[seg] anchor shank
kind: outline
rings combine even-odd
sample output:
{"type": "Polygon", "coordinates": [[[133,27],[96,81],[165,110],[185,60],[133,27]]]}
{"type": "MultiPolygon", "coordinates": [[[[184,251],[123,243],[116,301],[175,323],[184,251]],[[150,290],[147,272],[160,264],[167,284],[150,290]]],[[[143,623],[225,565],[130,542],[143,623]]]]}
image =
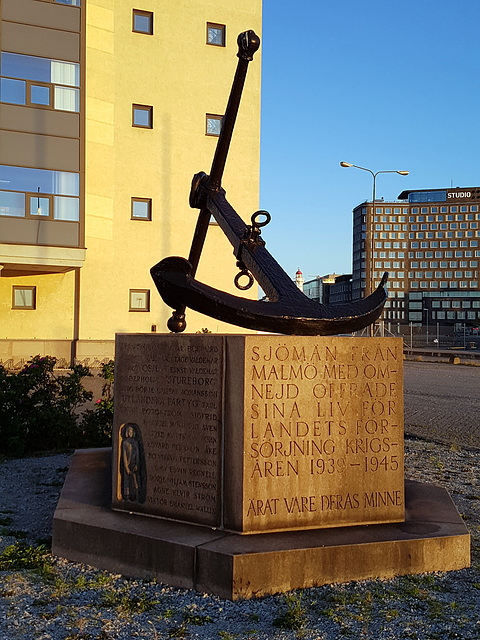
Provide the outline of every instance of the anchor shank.
{"type": "Polygon", "coordinates": [[[201,253],[203,248],[207,233],[211,215],[209,210],[206,208],[202,208],[198,216],[196,226],[188,259],[192,266],[192,275],[194,278],[199,262],[201,253]]]}
{"type": "Polygon", "coordinates": [[[237,41],[240,49],[237,54],[239,59],[235,75],[225,113],[222,122],[221,130],[210,172],[210,188],[217,191],[220,187],[225,165],[242,94],[249,62],[253,59],[253,55],[260,45],[260,40],[252,30],[239,34],[237,41]]]}
{"type": "MultiPolygon", "coordinates": [[[[221,130],[212,164],[208,186],[210,190],[219,191],[229,148],[242,94],[249,62],[253,59],[254,54],[260,46],[260,40],[253,30],[239,34],[237,41],[239,47],[237,55],[239,59],[227,106],[222,122],[221,130]]],[[[210,220],[210,213],[206,207],[202,206],[198,218],[189,256],[189,261],[192,265],[192,276],[195,275],[203,248],[210,220]]]]}

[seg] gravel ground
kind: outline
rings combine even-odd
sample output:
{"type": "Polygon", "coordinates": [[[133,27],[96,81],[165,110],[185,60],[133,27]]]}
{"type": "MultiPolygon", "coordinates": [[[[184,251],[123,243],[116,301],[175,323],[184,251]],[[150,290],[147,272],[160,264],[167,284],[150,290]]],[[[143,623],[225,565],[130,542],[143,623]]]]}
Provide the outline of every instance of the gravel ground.
{"type": "MultiPolygon", "coordinates": [[[[0,571],[0,640],[24,638],[39,640],[117,640],[175,638],[239,640],[250,638],[257,640],[336,640],[340,638],[365,638],[380,640],[415,638],[421,640],[458,638],[467,640],[480,638],[480,465],[477,451],[407,438],[405,446],[406,477],[440,485],[448,489],[472,535],[472,568],[445,574],[431,574],[327,586],[235,603],[192,591],[177,589],[151,581],[135,581],[46,555],[38,570],[0,571]]],[[[2,492],[0,515],[0,551],[20,541],[34,546],[50,536],[52,516],[69,461],[68,455],[0,462],[0,485],[2,492]]],[[[28,552],[19,546],[17,556],[28,552]]]]}

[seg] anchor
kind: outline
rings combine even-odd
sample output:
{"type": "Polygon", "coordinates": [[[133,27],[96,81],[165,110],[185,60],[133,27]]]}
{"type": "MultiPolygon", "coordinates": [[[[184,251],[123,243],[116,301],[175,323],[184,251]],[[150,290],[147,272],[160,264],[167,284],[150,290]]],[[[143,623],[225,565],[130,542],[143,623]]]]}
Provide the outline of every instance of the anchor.
{"type": "Polygon", "coordinates": [[[238,35],[238,63],[214,156],[210,174],[200,172],[193,177],[189,205],[200,210],[188,259],[176,256],[167,257],[151,268],[151,275],[164,302],[174,310],[166,325],[171,332],[182,332],[186,329],[185,311],[187,307],[211,317],[246,329],[291,335],[332,335],[357,331],[366,328],[380,316],[387,298],[386,283],[389,275],[385,272],[377,289],[367,297],[351,303],[328,305],[318,303],[305,296],[267,250],[260,230],[270,222],[271,216],[267,211],[257,211],[251,217],[251,224],[247,225],[228,202],[221,183],[248,67],[260,45],[260,38],[251,30],[238,35]],[[232,245],[239,271],[234,281],[238,289],[245,290],[251,287],[255,279],[266,295],[267,300],[252,300],[230,294],[199,282],[195,275],[212,215],[232,245]]]}

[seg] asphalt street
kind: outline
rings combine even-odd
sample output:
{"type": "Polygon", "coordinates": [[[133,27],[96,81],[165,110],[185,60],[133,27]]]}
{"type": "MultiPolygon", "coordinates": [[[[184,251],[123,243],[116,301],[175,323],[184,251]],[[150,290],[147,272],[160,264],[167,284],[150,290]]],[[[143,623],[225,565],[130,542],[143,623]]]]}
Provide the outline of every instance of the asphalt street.
{"type": "Polygon", "coordinates": [[[404,385],[405,433],[423,438],[457,445],[480,448],[480,367],[431,362],[418,362],[404,361],[404,385]]]}

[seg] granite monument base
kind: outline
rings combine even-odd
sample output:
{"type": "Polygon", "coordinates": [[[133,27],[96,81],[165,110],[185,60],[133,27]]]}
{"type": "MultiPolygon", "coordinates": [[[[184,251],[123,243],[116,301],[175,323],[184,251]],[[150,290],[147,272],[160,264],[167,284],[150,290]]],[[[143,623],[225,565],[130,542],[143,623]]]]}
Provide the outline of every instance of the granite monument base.
{"type": "Polygon", "coordinates": [[[303,531],[239,535],[208,527],[124,512],[112,511],[111,449],[78,450],[74,457],[54,516],[53,529],[53,553],[72,561],[85,563],[104,570],[144,579],[154,578],[169,585],[211,593],[233,601],[325,584],[437,571],[456,570],[470,566],[470,536],[448,493],[440,487],[411,481],[405,483],[405,522],[332,528],[303,531]]]}
{"type": "Polygon", "coordinates": [[[116,334],[115,401],[113,436],[112,509],[180,521],[243,534],[267,533],[397,522],[404,522],[403,389],[403,341],[398,338],[367,338],[307,336],[192,334],[116,334]]]}

